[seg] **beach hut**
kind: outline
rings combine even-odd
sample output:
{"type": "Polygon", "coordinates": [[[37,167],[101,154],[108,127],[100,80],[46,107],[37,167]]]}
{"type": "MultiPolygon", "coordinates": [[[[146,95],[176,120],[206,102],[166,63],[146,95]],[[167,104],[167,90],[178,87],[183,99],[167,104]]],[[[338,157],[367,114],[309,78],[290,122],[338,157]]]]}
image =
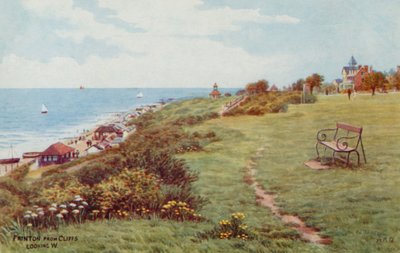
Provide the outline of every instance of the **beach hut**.
{"type": "Polygon", "coordinates": [[[46,166],[52,164],[62,164],[71,161],[75,156],[76,158],[77,154],[74,148],[68,146],[60,142],[53,144],[40,154],[39,159],[39,166],[46,166]]]}
{"type": "Polygon", "coordinates": [[[90,146],[89,148],[85,149],[87,155],[92,154],[98,153],[99,152],[103,150],[103,148],[97,144],[90,146]]]}
{"type": "Polygon", "coordinates": [[[112,125],[104,125],[97,128],[94,133],[94,139],[96,140],[100,140],[105,139],[102,137],[105,137],[105,134],[112,134],[114,133],[118,135],[119,133],[121,136],[122,132],[122,131],[116,127],[112,125]]]}

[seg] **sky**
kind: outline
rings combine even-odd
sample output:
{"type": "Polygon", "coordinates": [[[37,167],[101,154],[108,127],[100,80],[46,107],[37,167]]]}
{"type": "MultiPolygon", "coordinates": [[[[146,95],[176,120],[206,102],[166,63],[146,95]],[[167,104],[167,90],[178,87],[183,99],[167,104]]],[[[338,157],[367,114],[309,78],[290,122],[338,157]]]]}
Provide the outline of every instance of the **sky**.
{"type": "Polygon", "coordinates": [[[353,54],[359,64],[372,65],[375,70],[388,71],[400,64],[400,1],[394,0],[174,0],[0,0],[0,88],[75,88],[81,85],[92,88],[159,87],[210,87],[216,82],[222,87],[242,87],[247,83],[263,79],[282,87],[313,73],[321,73],[328,82],[340,77],[342,68],[353,54]]]}

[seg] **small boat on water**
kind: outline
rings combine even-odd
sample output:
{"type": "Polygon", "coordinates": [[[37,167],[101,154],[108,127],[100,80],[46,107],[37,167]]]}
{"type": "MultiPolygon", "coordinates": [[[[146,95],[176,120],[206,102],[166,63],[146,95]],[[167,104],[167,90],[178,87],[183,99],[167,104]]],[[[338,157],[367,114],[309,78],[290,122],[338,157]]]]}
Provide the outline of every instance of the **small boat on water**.
{"type": "Polygon", "coordinates": [[[141,92],[140,91],[137,95],[137,98],[142,98],[143,97],[143,93],[141,92]]]}
{"type": "Polygon", "coordinates": [[[82,85],[81,85],[79,89],[83,90],[84,89],[86,88],[82,85]]]}
{"type": "Polygon", "coordinates": [[[42,103],[41,113],[44,114],[48,113],[48,111],[47,107],[43,104],[42,103]]]}

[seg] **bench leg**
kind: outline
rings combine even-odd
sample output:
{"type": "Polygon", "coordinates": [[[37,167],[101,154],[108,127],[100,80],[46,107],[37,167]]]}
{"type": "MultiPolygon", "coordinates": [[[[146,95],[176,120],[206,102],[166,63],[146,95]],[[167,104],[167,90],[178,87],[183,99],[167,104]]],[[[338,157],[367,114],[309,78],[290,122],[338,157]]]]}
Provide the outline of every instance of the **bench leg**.
{"type": "Polygon", "coordinates": [[[356,149],[355,153],[356,151],[358,162],[358,166],[360,166],[360,155],[358,151],[356,149]]]}
{"type": "Polygon", "coordinates": [[[360,142],[363,156],[365,164],[366,162],[367,164],[366,155],[365,157],[365,152],[362,140],[360,137],[360,142]]]}
{"type": "Polygon", "coordinates": [[[315,146],[317,155],[317,159],[321,159],[320,158],[318,147],[319,143],[317,142],[315,146]]]}
{"type": "Polygon", "coordinates": [[[347,154],[346,167],[348,167],[349,163],[350,156],[351,152],[348,152],[347,154]]]}
{"type": "Polygon", "coordinates": [[[333,151],[332,158],[332,164],[334,164],[335,160],[335,153],[337,152],[333,151]]]}

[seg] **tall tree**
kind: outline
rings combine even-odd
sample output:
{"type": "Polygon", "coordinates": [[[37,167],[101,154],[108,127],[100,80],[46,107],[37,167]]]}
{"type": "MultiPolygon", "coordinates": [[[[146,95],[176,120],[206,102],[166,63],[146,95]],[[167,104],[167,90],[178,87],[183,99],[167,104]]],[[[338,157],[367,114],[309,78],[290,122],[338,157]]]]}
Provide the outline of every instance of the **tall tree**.
{"type": "Polygon", "coordinates": [[[312,94],[315,87],[320,87],[323,81],[324,81],[324,77],[323,76],[316,73],[315,73],[310,76],[307,77],[305,82],[309,85],[311,94],[312,94]]]}
{"type": "Polygon", "coordinates": [[[298,79],[296,82],[292,83],[292,90],[295,91],[302,91],[303,89],[303,85],[305,84],[305,80],[303,79],[298,79]]]}
{"type": "Polygon", "coordinates": [[[377,88],[384,88],[385,84],[387,81],[387,80],[382,72],[372,72],[374,73],[370,73],[364,76],[362,83],[363,90],[364,89],[371,89],[372,95],[375,95],[375,92],[377,88]]]}

